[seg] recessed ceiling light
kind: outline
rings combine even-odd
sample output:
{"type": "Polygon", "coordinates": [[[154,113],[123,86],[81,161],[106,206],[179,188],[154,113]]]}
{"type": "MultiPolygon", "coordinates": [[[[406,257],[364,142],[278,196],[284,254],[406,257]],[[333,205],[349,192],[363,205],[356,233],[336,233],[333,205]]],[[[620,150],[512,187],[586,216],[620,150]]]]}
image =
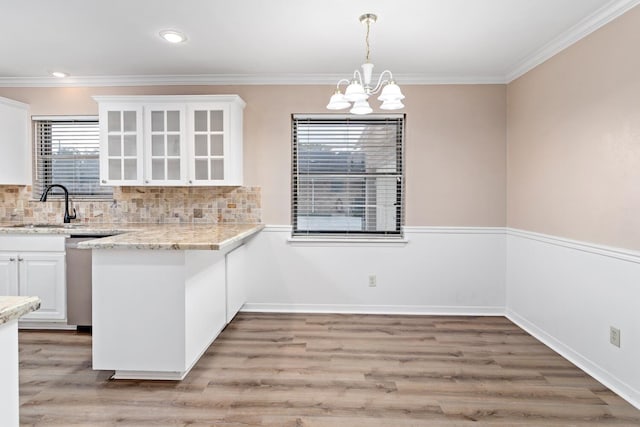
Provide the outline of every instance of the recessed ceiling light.
{"type": "Polygon", "coordinates": [[[187,40],[186,36],[182,33],[178,31],[172,30],[164,30],[159,33],[159,34],[162,38],[168,42],[173,43],[181,43],[187,40]]]}
{"type": "Polygon", "coordinates": [[[64,72],[58,71],[53,71],[52,70],[51,75],[58,78],[64,78],[69,76],[69,74],[64,72]]]}

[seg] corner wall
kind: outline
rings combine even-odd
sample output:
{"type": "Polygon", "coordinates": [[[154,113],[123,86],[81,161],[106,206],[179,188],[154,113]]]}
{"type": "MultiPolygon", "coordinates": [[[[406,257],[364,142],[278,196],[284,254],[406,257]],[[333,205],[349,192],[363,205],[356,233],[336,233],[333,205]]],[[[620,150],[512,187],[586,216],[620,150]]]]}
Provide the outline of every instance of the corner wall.
{"type": "Polygon", "coordinates": [[[640,6],[635,8],[593,33],[508,85],[507,90],[507,223],[509,227],[640,251],[640,61],[640,6]]]}
{"type": "Polygon", "coordinates": [[[508,85],[507,96],[507,245],[506,306],[508,317],[640,408],[640,310],[640,195],[640,21],[640,7],[636,7],[508,85]],[[621,344],[619,348],[609,344],[609,326],[621,329],[621,344]]]}
{"type": "Polygon", "coordinates": [[[506,315],[510,319],[640,409],[640,319],[638,304],[640,298],[640,253],[622,250],[520,230],[507,229],[507,240],[506,315]],[[620,330],[621,346],[617,347],[609,343],[609,326],[614,326],[620,330]]]}

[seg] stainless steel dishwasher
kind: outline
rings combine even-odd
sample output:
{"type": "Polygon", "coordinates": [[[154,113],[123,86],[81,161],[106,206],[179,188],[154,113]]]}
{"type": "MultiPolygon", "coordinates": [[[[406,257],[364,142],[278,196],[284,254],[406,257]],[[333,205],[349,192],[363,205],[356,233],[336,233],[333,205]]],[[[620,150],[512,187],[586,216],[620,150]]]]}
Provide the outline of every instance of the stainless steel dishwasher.
{"type": "Polygon", "coordinates": [[[70,325],[75,325],[79,327],[88,327],[92,325],[92,250],[88,249],[78,249],[77,244],[82,241],[104,237],[106,236],[72,236],[66,239],[66,264],[67,286],[67,323],[70,325]]]}

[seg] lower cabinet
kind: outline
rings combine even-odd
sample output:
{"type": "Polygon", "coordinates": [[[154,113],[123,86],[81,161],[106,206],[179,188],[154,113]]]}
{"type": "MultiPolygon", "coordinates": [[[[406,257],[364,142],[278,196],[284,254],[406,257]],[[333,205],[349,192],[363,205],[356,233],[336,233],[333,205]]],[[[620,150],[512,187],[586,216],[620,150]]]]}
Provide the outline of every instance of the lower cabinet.
{"type": "Polygon", "coordinates": [[[226,254],[226,322],[229,323],[235,317],[238,312],[247,301],[247,280],[246,276],[247,272],[247,245],[242,245],[226,254]]]}
{"type": "Polygon", "coordinates": [[[14,251],[8,250],[0,250],[0,295],[38,296],[41,301],[41,308],[21,318],[21,323],[58,321],[66,321],[66,267],[63,236],[4,236],[0,237],[1,248],[18,249],[14,251]]]}
{"type": "Polygon", "coordinates": [[[227,262],[232,261],[234,273],[231,281],[240,285],[239,264],[246,256],[242,246],[227,254],[230,249],[207,250],[94,249],[92,257],[93,279],[92,368],[99,370],[114,370],[114,379],[180,380],[185,377],[244,302],[245,294],[242,289],[235,290],[227,278],[227,262]]]}

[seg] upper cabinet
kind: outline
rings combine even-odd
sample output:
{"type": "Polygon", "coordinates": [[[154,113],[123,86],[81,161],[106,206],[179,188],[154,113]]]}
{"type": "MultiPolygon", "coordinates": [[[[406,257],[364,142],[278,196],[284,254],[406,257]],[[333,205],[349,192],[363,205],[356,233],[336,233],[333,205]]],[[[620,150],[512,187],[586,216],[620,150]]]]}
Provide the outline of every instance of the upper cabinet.
{"type": "Polygon", "coordinates": [[[5,98],[0,97],[0,145],[2,152],[0,159],[0,185],[8,184],[21,185],[30,185],[32,180],[31,173],[31,151],[30,128],[29,105],[5,98]]]}
{"type": "Polygon", "coordinates": [[[242,186],[242,130],[244,101],[238,95],[194,95],[190,96],[97,96],[93,98],[99,103],[100,137],[101,144],[100,163],[101,182],[105,185],[204,186],[242,186]]]}
{"type": "Polygon", "coordinates": [[[159,105],[147,106],[144,110],[144,122],[149,125],[144,131],[145,162],[144,166],[145,174],[145,183],[153,185],[188,185],[186,169],[188,153],[187,146],[187,136],[186,132],[187,124],[185,117],[186,107],[180,104],[163,104],[159,105]]]}
{"type": "Polygon", "coordinates": [[[113,103],[100,105],[99,117],[100,129],[100,177],[102,184],[119,185],[132,185],[143,182],[143,170],[142,165],[143,155],[142,132],[142,110],[141,106],[113,103]]]}

